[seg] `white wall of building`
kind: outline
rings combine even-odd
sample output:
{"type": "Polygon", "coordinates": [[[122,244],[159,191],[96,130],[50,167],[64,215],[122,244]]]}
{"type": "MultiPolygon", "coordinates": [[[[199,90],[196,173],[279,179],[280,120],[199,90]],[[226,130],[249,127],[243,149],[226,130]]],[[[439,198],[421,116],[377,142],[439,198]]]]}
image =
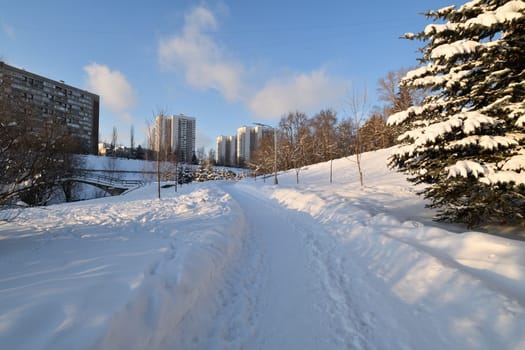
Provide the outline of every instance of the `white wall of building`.
{"type": "Polygon", "coordinates": [[[154,150],[159,151],[159,144],[162,150],[169,150],[172,152],[179,151],[180,160],[187,163],[191,162],[192,158],[195,153],[196,145],[196,118],[194,117],[187,116],[180,114],[182,115],[160,116],[156,116],[155,133],[155,137],[154,150]]]}

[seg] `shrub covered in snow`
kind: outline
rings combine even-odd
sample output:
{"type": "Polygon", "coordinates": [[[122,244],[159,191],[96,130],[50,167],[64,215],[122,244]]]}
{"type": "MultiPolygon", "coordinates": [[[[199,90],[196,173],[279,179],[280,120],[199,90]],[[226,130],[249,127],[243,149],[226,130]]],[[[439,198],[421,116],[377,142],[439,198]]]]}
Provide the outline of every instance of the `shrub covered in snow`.
{"type": "Polygon", "coordinates": [[[450,6],[437,11],[428,11],[427,16],[441,23],[428,25],[421,33],[407,35],[408,39],[420,39],[426,41],[421,60],[422,66],[408,73],[401,83],[408,87],[416,89],[428,89],[433,92],[420,105],[397,113],[389,117],[389,124],[408,126],[410,130],[399,137],[403,144],[391,159],[391,165],[408,174],[411,181],[430,184],[424,191],[424,196],[432,200],[432,206],[441,209],[438,219],[464,222],[473,225],[486,221],[525,221],[525,1],[508,1],[477,0],[468,2],[460,7],[450,6]]]}
{"type": "Polygon", "coordinates": [[[211,166],[205,166],[203,165],[194,171],[193,180],[199,182],[219,180],[234,180],[238,179],[237,174],[230,170],[222,168],[215,168],[211,166]]]}

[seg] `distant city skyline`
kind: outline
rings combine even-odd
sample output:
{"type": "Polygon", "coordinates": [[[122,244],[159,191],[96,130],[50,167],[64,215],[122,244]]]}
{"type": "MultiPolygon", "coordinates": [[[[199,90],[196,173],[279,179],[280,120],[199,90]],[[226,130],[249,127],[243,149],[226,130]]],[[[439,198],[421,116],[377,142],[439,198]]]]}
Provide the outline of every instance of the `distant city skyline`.
{"type": "Polygon", "coordinates": [[[100,95],[100,141],[110,141],[114,125],[118,130],[118,143],[129,144],[129,129],[134,124],[137,144],[145,144],[147,136],[147,122],[153,123],[157,111],[198,116],[197,147],[215,148],[216,136],[230,134],[240,126],[260,122],[276,126],[281,116],[291,111],[299,110],[311,115],[325,108],[332,108],[343,118],[351,89],[367,90],[371,106],[379,104],[375,96],[377,81],[391,70],[417,65],[418,49],[423,43],[399,39],[405,32],[420,32],[430,22],[420,13],[454,4],[450,1],[350,2],[341,0],[329,2],[278,1],[270,0],[263,3],[212,1],[197,4],[193,1],[158,1],[153,4],[131,1],[52,2],[29,0],[5,2],[0,13],[0,58],[9,64],[100,95]]]}

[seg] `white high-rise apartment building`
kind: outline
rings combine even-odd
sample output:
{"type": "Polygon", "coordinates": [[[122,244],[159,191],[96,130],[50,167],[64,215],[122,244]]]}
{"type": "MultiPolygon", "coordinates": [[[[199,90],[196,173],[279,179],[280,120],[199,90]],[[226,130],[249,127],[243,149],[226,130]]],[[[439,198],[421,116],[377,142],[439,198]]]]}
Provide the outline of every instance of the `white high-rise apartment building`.
{"type": "Polygon", "coordinates": [[[154,150],[157,152],[162,151],[160,152],[172,153],[171,136],[171,117],[167,116],[160,115],[156,117],[154,130],[152,135],[153,139],[152,145],[154,150]]]}
{"type": "Polygon", "coordinates": [[[237,130],[237,164],[240,166],[244,166],[248,164],[251,158],[251,154],[259,144],[262,137],[262,127],[251,127],[243,126],[237,130]]]}
{"type": "Polygon", "coordinates": [[[173,154],[179,156],[179,161],[183,162],[190,163],[195,154],[196,136],[196,118],[188,116],[182,115],[161,116],[161,115],[156,117],[154,139],[155,137],[154,147],[155,151],[168,154],[173,154]]]}
{"type": "Polygon", "coordinates": [[[236,149],[236,140],[235,136],[219,136],[217,138],[216,159],[216,163],[219,165],[232,166],[236,165],[236,158],[237,154],[236,149]]]}

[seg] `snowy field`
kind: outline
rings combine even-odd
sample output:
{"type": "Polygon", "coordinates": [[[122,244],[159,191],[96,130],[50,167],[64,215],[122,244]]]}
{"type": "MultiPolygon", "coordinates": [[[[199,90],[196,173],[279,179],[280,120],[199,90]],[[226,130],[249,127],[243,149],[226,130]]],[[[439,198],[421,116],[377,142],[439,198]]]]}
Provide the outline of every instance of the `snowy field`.
{"type": "Polygon", "coordinates": [[[162,190],[162,200],[156,199],[156,185],[149,185],[122,196],[25,210],[12,222],[0,224],[0,348],[5,349],[525,349],[525,242],[467,230],[461,227],[434,223],[415,189],[401,175],[388,170],[385,165],[389,149],[364,155],[365,187],[360,189],[355,163],[348,159],[334,161],[334,184],[329,184],[329,162],[302,169],[299,186],[295,184],[295,172],[280,175],[277,188],[272,181],[209,182],[162,190]]]}

